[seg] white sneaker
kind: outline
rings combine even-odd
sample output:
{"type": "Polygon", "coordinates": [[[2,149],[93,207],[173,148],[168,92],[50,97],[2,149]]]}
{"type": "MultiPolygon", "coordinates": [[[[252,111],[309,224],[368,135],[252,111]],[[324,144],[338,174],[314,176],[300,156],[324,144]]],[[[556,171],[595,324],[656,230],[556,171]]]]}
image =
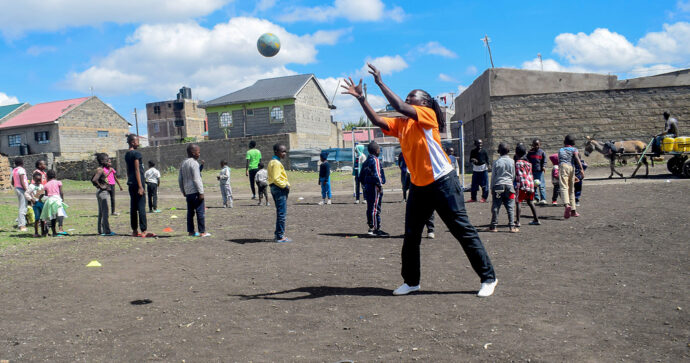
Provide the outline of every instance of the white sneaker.
{"type": "Polygon", "coordinates": [[[420,289],[420,285],[414,286],[410,286],[405,283],[404,283],[399,287],[393,291],[393,295],[404,295],[408,294],[412,292],[419,291],[420,289]]]}
{"type": "Polygon", "coordinates": [[[356,200],[355,203],[356,204],[360,204],[360,200],[356,200]]]}
{"type": "Polygon", "coordinates": [[[427,237],[427,238],[432,239],[436,238],[435,237],[435,236],[434,232],[428,232],[427,237]]]}
{"type": "Polygon", "coordinates": [[[332,203],[330,199],[329,199],[326,204],[331,205],[332,203]]]}
{"type": "Polygon", "coordinates": [[[495,282],[488,282],[482,283],[480,289],[477,294],[478,297],[488,297],[492,295],[497,284],[497,279],[493,281],[495,282]]]}
{"type": "Polygon", "coordinates": [[[325,204],[323,200],[319,202],[318,205],[324,205],[325,204]]]}
{"type": "Polygon", "coordinates": [[[368,235],[374,235],[374,230],[373,228],[369,228],[368,233],[368,235]]]}

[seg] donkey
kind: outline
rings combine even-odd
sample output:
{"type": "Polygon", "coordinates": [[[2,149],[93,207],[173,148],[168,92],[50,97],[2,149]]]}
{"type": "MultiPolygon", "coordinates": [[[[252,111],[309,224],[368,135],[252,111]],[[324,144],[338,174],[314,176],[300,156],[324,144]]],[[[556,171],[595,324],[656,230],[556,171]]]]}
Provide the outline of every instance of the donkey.
{"type": "MultiPolygon", "coordinates": [[[[605,158],[610,160],[610,165],[611,173],[608,178],[612,178],[613,174],[615,173],[622,178],[623,174],[615,170],[615,162],[617,158],[622,164],[626,164],[629,157],[637,158],[633,155],[626,155],[619,153],[614,153],[610,146],[595,140],[588,136],[587,136],[584,150],[585,156],[589,156],[595,150],[604,155],[605,158]]],[[[647,145],[640,140],[616,141],[614,145],[617,150],[623,150],[627,153],[643,153],[647,145]]],[[[646,172],[645,177],[647,177],[649,172],[649,166],[646,156],[642,160],[646,168],[646,172]]]]}

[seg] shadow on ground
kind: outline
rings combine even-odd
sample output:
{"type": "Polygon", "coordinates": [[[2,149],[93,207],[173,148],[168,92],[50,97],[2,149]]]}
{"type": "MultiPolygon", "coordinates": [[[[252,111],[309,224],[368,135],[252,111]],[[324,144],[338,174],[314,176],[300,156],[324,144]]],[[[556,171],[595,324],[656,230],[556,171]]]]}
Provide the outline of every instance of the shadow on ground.
{"type": "MultiPolygon", "coordinates": [[[[275,292],[263,293],[250,295],[238,294],[228,294],[228,296],[238,297],[243,300],[253,300],[257,299],[274,300],[282,300],[291,301],[313,299],[331,296],[378,296],[393,297],[393,290],[375,287],[343,287],[321,286],[311,286],[275,292]],[[300,296],[280,296],[298,293],[300,293],[300,296]]],[[[439,295],[462,294],[476,294],[478,291],[427,291],[421,290],[410,295],[439,295]]]]}

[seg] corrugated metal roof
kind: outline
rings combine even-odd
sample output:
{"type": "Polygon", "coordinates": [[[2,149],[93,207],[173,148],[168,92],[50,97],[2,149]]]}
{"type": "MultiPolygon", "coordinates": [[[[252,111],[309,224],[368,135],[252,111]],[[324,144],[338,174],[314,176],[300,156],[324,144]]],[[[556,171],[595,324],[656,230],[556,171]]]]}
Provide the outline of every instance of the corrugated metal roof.
{"type": "Polygon", "coordinates": [[[267,101],[295,98],[297,94],[306,84],[312,77],[325,97],[326,96],[313,74],[301,74],[296,75],[258,80],[254,85],[248,87],[209,101],[202,104],[201,107],[207,107],[267,101]]]}
{"type": "Polygon", "coordinates": [[[37,104],[16,115],[0,125],[0,129],[4,129],[53,122],[63,115],[81,104],[91,97],[83,97],[80,98],[37,104]]]}
{"type": "Polygon", "coordinates": [[[15,104],[0,106],[0,120],[7,116],[14,111],[26,103],[18,103],[20,104],[15,104]]]}

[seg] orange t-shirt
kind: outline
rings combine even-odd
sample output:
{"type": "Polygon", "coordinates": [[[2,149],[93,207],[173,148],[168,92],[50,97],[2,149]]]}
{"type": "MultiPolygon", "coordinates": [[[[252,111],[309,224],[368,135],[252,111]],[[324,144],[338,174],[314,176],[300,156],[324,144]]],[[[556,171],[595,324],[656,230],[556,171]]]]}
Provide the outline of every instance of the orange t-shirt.
{"type": "Polygon", "coordinates": [[[386,135],[393,136],[399,139],[404,158],[411,176],[411,182],[416,186],[426,186],[454,170],[448,157],[442,149],[439,128],[435,112],[429,107],[413,106],[417,113],[417,120],[405,117],[391,118],[382,118],[388,125],[389,131],[381,130],[386,135]]]}

